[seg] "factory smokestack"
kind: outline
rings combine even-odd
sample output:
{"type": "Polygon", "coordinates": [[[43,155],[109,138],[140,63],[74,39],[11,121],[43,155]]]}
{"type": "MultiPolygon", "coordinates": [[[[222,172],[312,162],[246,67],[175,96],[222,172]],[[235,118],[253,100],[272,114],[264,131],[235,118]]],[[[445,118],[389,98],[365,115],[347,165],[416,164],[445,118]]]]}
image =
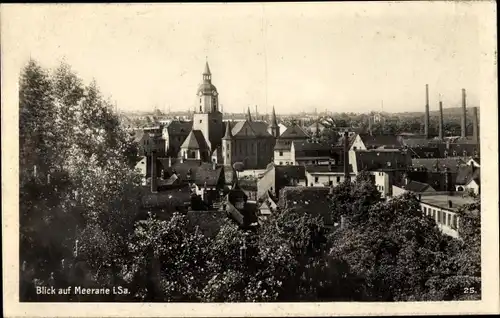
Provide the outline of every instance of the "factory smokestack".
{"type": "Polygon", "coordinates": [[[444,137],[444,127],[443,110],[442,102],[440,99],[439,104],[439,139],[441,139],[441,141],[444,137]]]}
{"type": "Polygon", "coordinates": [[[461,136],[462,138],[466,138],[466,90],[464,89],[462,89],[462,107],[461,126],[461,136]]]}
{"type": "Polygon", "coordinates": [[[473,114],[472,118],[473,122],[473,139],[478,146],[479,144],[479,128],[477,111],[477,107],[473,107],[472,110],[473,114]]]}
{"type": "Polygon", "coordinates": [[[344,168],[344,178],[345,180],[349,180],[350,178],[349,169],[348,171],[349,165],[349,155],[348,151],[349,143],[349,135],[347,131],[344,134],[344,158],[343,162],[344,168]]]}
{"type": "Polygon", "coordinates": [[[429,91],[428,84],[426,84],[426,99],[425,110],[424,129],[425,138],[429,138],[429,115],[429,91]]]}

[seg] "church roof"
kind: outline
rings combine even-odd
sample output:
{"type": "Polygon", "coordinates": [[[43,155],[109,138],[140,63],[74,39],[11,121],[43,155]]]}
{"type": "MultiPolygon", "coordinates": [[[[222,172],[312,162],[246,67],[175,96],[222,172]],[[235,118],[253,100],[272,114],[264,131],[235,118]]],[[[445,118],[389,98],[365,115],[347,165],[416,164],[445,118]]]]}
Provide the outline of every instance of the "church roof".
{"type": "Polygon", "coordinates": [[[197,93],[199,94],[201,92],[205,94],[212,94],[213,91],[217,91],[216,87],[211,83],[209,82],[203,82],[198,88],[198,89],[197,93]]]}
{"type": "Polygon", "coordinates": [[[267,124],[264,122],[255,121],[251,121],[245,120],[247,121],[242,121],[238,122],[233,126],[232,131],[232,136],[236,138],[245,138],[266,137],[272,137],[267,130],[267,124]]]}
{"type": "Polygon", "coordinates": [[[199,130],[191,130],[191,131],[182,145],[181,148],[194,149],[204,150],[208,148],[206,144],[205,139],[201,131],[199,130]]]}
{"type": "Polygon", "coordinates": [[[272,114],[271,123],[271,127],[278,127],[278,123],[277,122],[275,110],[274,105],[273,107],[272,114]]]}

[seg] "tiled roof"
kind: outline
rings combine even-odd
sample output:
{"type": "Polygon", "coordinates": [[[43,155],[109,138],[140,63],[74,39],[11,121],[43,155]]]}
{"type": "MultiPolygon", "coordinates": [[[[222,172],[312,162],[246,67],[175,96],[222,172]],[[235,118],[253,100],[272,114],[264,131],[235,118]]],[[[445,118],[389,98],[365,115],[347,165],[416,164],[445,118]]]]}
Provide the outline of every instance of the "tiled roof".
{"type": "Polygon", "coordinates": [[[204,150],[208,149],[208,147],[201,131],[199,130],[191,130],[191,131],[181,146],[181,148],[195,149],[204,150]]]}
{"type": "Polygon", "coordinates": [[[295,124],[293,124],[293,125],[289,127],[280,135],[280,139],[305,139],[309,138],[309,136],[299,125],[295,124]]]}
{"type": "Polygon", "coordinates": [[[264,122],[260,121],[251,121],[250,124],[255,134],[256,135],[260,137],[272,137],[272,136],[268,131],[268,124],[264,122]]]}
{"type": "Polygon", "coordinates": [[[190,203],[190,191],[188,187],[184,187],[170,190],[162,191],[155,193],[150,193],[150,187],[144,187],[143,192],[142,201],[143,207],[160,208],[172,211],[178,210],[179,209],[190,203]]]}
{"type": "Polygon", "coordinates": [[[374,150],[368,151],[355,151],[356,164],[357,170],[374,170],[384,168],[389,168],[393,169],[398,168],[404,168],[411,165],[411,159],[409,155],[403,152],[397,151],[390,151],[384,150],[380,151],[374,150]]]}
{"type": "Polygon", "coordinates": [[[435,191],[429,184],[415,181],[411,181],[406,185],[404,187],[405,190],[409,191],[418,193],[431,191],[435,191]]]}
{"type": "Polygon", "coordinates": [[[295,158],[308,157],[330,157],[332,152],[332,148],[330,144],[300,141],[293,141],[293,148],[295,151],[295,158]]]}
{"type": "Polygon", "coordinates": [[[476,181],[476,183],[480,184],[480,168],[476,167],[472,167],[468,165],[464,165],[464,166],[459,167],[456,180],[456,184],[459,185],[468,185],[472,180],[476,181]]]}
{"type": "Polygon", "coordinates": [[[192,129],[193,123],[194,122],[190,121],[185,122],[185,121],[174,120],[167,126],[168,134],[172,136],[187,136],[190,132],[192,129]]]}
{"type": "Polygon", "coordinates": [[[427,169],[428,171],[432,171],[436,169],[440,170],[444,170],[444,168],[448,168],[452,172],[457,172],[460,165],[464,164],[464,160],[460,158],[415,158],[411,160],[412,166],[416,168],[423,167],[427,169]]]}
{"type": "Polygon", "coordinates": [[[207,186],[216,186],[220,179],[222,172],[223,168],[220,166],[216,166],[214,170],[213,164],[209,163],[204,163],[196,169],[195,168],[194,180],[197,185],[203,186],[206,182],[207,186]]]}
{"type": "Polygon", "coordinates": [[[253,130],[253,129],[248,120],[244,121],[241,121],[236,123],[232,129],[232,134],[234,138],[254,138],[257,136],[253,130]]]}
{"type": "Polygon", "coordinates": [[[291,148],[291,143],[288,143],[290,142],[278,139],[277,138],[276,143],[274,149],[275,150],[277,151],[282,150],[290,150],[291,148]]]}
{"type": "Polygon", "coordinates": [[[332,224],[328,195],[330,190],[329,187],[286,187],[281,190],[279,204],[282,209],[294,209],[294,210],[323,218],[323,220],[327,225],[332,224]]]}
{"type": "Polygon", "coordinates": [[[397,136],[393,135],[377,135],[363,134],[359,134],[360,137],[363,142],[368,149],[372,148],[376,148],[384,146],[386,148],[399,148],[402,146],[397,136]]]}
{"type": "MultiPolygon", "coordinates": [[[[342,173],[344,172],[344,168],[343,166],[335,165],[308,165],[306,166],[305,167],[306,171],[310,173],[342,173]]],[[[352,165],[348,164],[349,173],[353,173],[352,165]]]]}

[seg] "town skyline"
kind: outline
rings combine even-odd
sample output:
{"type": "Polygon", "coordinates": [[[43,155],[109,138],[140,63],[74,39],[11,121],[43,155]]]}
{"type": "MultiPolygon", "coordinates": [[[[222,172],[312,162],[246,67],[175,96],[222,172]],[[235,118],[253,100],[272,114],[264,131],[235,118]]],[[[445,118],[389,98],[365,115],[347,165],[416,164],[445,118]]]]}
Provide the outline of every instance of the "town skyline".
{"type": "Polygon", "coordinates": [[[109,96],[124,111],[148,111],[156,107],[161,110],[188,111],[194,109],[196,89],[200,82],[204,64],[208,59],[213,75],[213,82],[220,92],[220,103],[224,111],[238,113],[257,105],[260,114],[269,114],[274,106],[277,113],[324,112],[381,112],[422,111],[425,104],[425,83],[430,85],[430,110],[437,110],[440,95],[445,108],[460,107],[461,88],[467,89],[468,106],[480,106],[478,93],[479,55],[477,17],[467,5],[448,3],[433,4],[433,11],[427,12],[427,3],[404,3],[411,10],[403,11],[394,4],[371,6],[342,5],[338,3],[316,5],[298,4],[284,8],[278,4],[200,5],[147,5],[79,6],[51,5],[16,8],[20,16],[7,31],[13,36],[22,29],[25,40],[17,44],[19,68],[32,58],[49,67],[55,67],[63,58],[87,83],[95,78],[105,96],[109,96]],[[419,22],[417,13],[426,11],[425,25],[419,22]],[[380,14],[384,9],[389,13],[381,19],[380,14]],[[60,24],[72,27],[59,28],[60,24]]]}

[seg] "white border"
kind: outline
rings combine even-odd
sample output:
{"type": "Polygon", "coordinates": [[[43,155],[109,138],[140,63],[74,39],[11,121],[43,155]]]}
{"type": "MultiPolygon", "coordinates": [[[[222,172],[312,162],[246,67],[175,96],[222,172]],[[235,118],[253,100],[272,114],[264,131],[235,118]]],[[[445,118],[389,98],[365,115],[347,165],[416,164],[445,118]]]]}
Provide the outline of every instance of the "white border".
{"type": "MultiPolygon", "coordinates": [[[[1,29],[2,137],[2,173],[3,295],[4,313],[6,317],[19,316],[35,317],[39,316],[56,317],[78,316],[87,317],[135,316],[139,317],[162,316],[285,316],[378,315],[499,313],[499,268],[498,253],[499,249],[498,224],[498,153],[497,128],[498,108],[496,60],[496,8],[494,2],[473,2],[463,3],[449,2],[450,6],[466,5],[480,17],[481,75],[480,97],[481,105],[481,119],[482,183],[482,264],[483,300],[474,302],[368,303],[301,303],[203,304],[146,303],[142,304],[120,303],[19,303],[18,254],[18,185],[18,92],[17,82],[19,71],[16,67],[18,60],[15,48],[22,39],[9,37],[9,21],[15,18],[15,12],[28,5],[0,5],[1,29]]],[[[365,5],[376,6],[383,3],[362,3],[358,2],[341,4],[361,7],[365,5]]],[[[402,7],[412,3],[391,3],[402,7]]],[[[307,10],[315,10],[314,6],[308,6],[307,10]]],[[[282,3],[284,9],[291,5],[282,3]]],[[[319,4],[316,10],[321,10],[319,4]]]]}

